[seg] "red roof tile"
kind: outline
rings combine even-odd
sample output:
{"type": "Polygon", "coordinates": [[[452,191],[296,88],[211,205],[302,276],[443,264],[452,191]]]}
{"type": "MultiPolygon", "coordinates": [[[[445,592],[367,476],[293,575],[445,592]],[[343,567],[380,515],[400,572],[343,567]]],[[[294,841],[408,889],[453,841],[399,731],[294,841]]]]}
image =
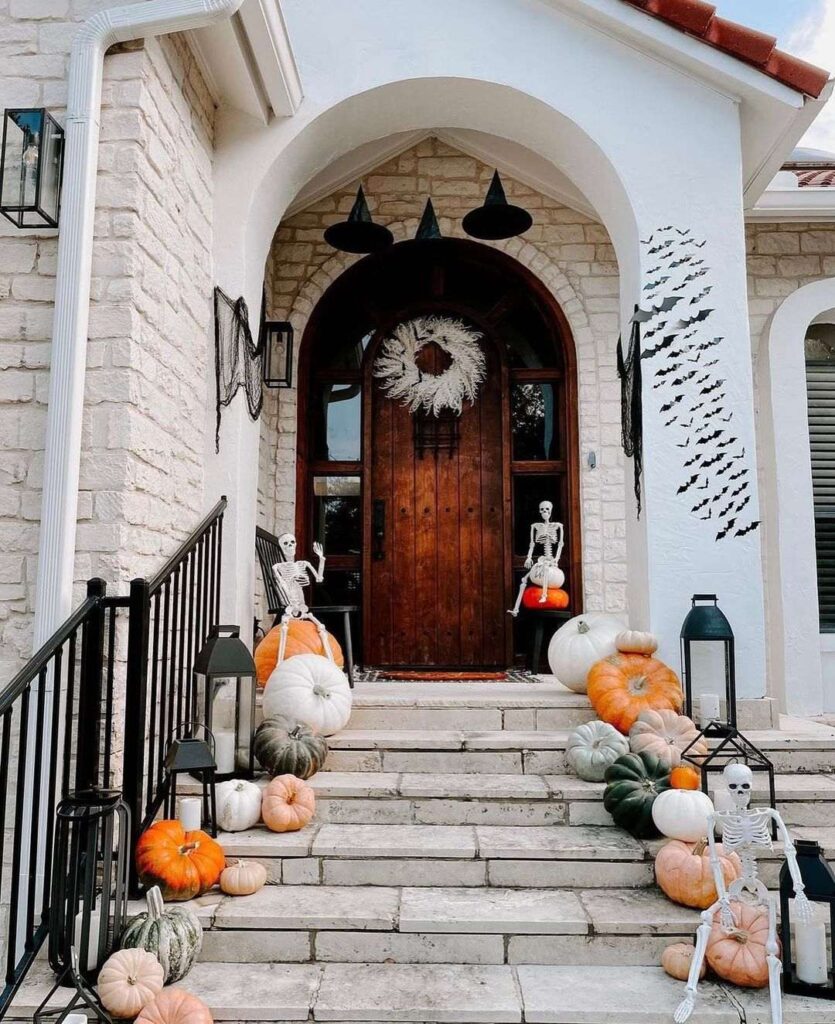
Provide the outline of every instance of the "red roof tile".
{"type": "Polygon", "coordinates": [[[798,178],[800,188],[835,188],[835,169],[821,169],[798,171],[795,172],[798,178]]]}
{"type": "Polygon", "coordinates": [[[706,43],[757,68],[783,84],[813,97],[818,97],[829,79],[828,72],[777,49],[775,37],[766,34],[717,16],[715,6],[702,0],[623,0],[628,4],[688,34],[701,39],[706,43]]]}

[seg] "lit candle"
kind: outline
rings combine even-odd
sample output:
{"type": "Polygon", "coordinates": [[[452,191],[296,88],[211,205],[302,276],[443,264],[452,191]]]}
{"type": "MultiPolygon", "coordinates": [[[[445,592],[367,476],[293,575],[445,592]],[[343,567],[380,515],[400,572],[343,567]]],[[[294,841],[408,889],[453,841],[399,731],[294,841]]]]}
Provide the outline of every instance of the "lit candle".
{"type": "Polygon", "coordinates": [[[821,985],[828,983],[826,924],[822,921],[814,920],[808,923],[795,921],[796,959],[796,975],[799,980],[808,984],[821,985]]]}
{"type": "Polygon", "coordinates": [[[223,774],[230,774],[234,773],[235,767],[235,735],[230,731],[220,731],[215,734],[215,757],[218,773],[223,774]]]}
{"type": "Polygon", "coordinates": [[[98,964],[98,951],[101,915],[97,908],[90,913],[89,926],[89,936],[85,957],[84,952],[80,947],[83,940],[83,924],[84,914],[81,910],[75,917],[74,943],[79,952],[79,966],[86,964],[86,970],[95,970],[98,964]]]}
{"type": "Polygon", "coordinates": [[[193,831],[201,828],[202,820],[202,799],[195,797],[185,797],[180,800],[179,820],[182,826],[185,831],[193,831]]]}
{"type": "Polygon", "coordinates": [[[709,722],[718,720],[720,717],[720,699],[718,695],[709,693],[700,694],[699,701],[699,711],[700,725],[704,728],[709,722]]]}

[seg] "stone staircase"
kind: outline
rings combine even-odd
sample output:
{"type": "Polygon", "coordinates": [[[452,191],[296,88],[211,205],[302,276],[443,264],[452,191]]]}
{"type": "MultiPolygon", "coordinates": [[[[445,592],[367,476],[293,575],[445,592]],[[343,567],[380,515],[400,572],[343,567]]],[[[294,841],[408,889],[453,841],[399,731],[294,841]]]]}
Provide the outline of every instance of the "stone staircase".
{"type": "MultiPolygon", "coordinates": [[[[659,842],[640,842],[614,827],[602,804],[602,787],[567,775],[563,751],[572,726],[594,717],[586,697],[546,684],[366,684],[358,689],[350,728],[334,739],[326,769],[311,781],[317,792],[317,821],[300,833],[278,835],[262,829],[219,837],[229,856],[255,857],[267,865],[271,885],[252,897],[232,899],[212,892],[193,904],[206,929],[201,961],[183,983],[211,1004],[216,1021],[446,1022],[552,1021],[573,1024],[602,1021],[669,1021],[684,986],[666,977],[657,965],[665,945],[694,934],[698,913],[668,902],[653,883],[653,856],[659,842]]],[[[779,807],[797,836],[815,837],[835,859],[835,729],[822,723],[783,719],[781,729],[747,733],[775,761],[779,807]]],[[[705,982],[694,1024],[707,1020],[732,1024],[768,1019],[767,997],[705,982]]],[[[786,1022],[831,1022],[831,1002],[785,998],[786,1022]]],[[[21,1009],[33,1007],[46,979],[37,973],[18,1000],[21,1009]]],[[[763,864],[763,877],[773,887],[780,865],[779,847],[763,864]]]]}

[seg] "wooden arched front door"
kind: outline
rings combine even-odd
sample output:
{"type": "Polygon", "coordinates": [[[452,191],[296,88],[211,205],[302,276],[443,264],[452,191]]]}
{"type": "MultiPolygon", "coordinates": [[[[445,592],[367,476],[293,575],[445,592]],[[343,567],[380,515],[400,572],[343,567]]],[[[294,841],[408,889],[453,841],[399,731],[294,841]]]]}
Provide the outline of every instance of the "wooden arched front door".
{"type": "MultiPolygon", "coordinates": [[[[550,499],[567,532],[563,563],[572,611],[582,610],[574,350],[563,316],[539,283],[515,261],[488,247],[469,241],[447,239],[407,242],[358,262],[332,285],[315,309],[304,337],[300,359],[297,483],[297,533],[305,551],[318,538],[328,557],[325,583],[315,593],[315,602],[357,603],[362,607],[362,659],[366,666],[454,670],[506,668],[522,657],[526,648],[525,621],[508,616],[523,569],[529,531],[540,500],[550,499]],[[488,372],[474,403],[466,403],[461,417],[435,418],[413,414],[401,401],[388,397],[373,370],[380,345],[397,325],[424,316],[453,317],[478,333],[488,372]]],[[[425,373],[444,370],[448,358],[431,344],[422,350],[418,363],[425,373]]]]}

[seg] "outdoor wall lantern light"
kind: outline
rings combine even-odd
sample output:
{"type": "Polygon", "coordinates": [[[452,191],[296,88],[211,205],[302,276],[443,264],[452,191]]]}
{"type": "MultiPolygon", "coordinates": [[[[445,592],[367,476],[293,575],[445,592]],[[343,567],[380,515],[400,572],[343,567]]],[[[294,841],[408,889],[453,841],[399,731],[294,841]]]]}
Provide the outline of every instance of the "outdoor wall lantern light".
{"type": "Polygon", "coordinates": [[[691,606],[682,626],[680,636],[682,673],[685,692],[685,714],[693,719],[695,710],[699,726],[705,735],[713,737],[725,736],[735,732],[737,725],[735,674],[734,634],[725,615],[718,607],[716,594],[697,594],[692,597],[691,606]]]}
{"type": "Polygon", "coordinates": [[[294,332],[292,325],[289,321],[272,321],[264,320],[262,326],[261,349],[263,353],[263,384],[269,388],[290,388],[292,383],[294,332]]]}
{"type": "Polygon", "coordinates": [[[64,130],[44,108],[29,109],[6,109],[3,123],[2,148],[0,155],[0,212],[18,228],[54,228],[58,227],[63,153],[64,130]]]}

